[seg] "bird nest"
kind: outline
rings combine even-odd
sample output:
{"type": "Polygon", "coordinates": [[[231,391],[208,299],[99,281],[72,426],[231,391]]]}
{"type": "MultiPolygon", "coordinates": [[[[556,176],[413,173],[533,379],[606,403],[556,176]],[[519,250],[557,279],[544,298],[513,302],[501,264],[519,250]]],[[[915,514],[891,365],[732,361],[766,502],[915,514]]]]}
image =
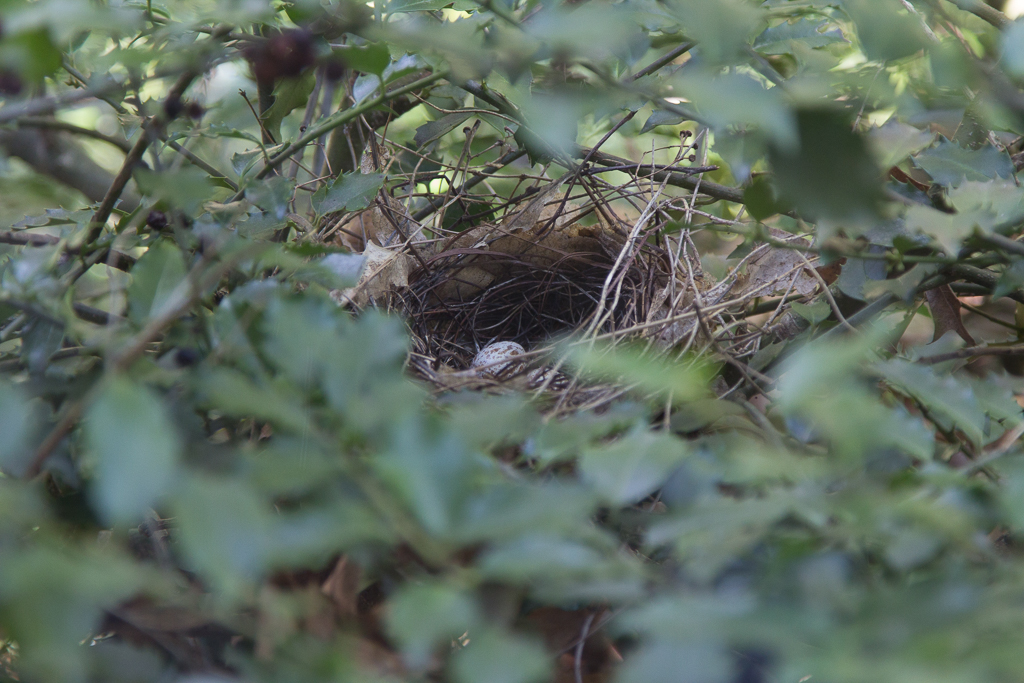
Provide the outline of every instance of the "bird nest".
{"type": "Polygon", "coordinates": [[[408,364],[412,374],[442,390],[470,388],[529,390],[560,393],[559,405],[594,405],[596,395],[611,396],[609,388],[582,384],[563,372],[563,364],[551,353],[556,341],[571,337],[617,341],[642,338],[652,350],[711,350],[734,359],[755,353],[766,330],[751,329],[734,315],[753,299],[776,294],[810,294],[817,285],[808,262],[789,262],[791,252],[756,249],[719,283],[706,275],[687,231],[668,238],[662,233],[673,198],[664,197],[645,180],[647,194],[619,187],[607,200],[572,206],[560,181],[554,181],[507,205],[502,219],[454,233],[430,233],[398,202],[383,192],[362,218],[367,264],[358,285],[337,295],[338,302],[358,308],[372,306],[402,313],[413,338],[408,364]],[[496,344],[521,357],[480,366],[480,353],[496,344]],[[634,209],[631,219],[619,218],[611,201],[625,198],[634,209]]]}

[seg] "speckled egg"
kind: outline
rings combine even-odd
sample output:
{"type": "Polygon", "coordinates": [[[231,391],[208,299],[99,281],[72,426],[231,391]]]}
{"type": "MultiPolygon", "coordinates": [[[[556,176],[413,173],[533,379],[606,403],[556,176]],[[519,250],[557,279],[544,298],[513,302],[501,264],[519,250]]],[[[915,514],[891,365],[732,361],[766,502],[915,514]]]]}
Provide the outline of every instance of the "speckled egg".
{"type": "Polygon", "coordinates": [[[489,344],[479,351],[471,363],[471,369],[477,370],[481,374],[496,377],[508,371],[515,365],[510,359],[525,353],[524,347],[515,342],[503,341],[489,344]]]}

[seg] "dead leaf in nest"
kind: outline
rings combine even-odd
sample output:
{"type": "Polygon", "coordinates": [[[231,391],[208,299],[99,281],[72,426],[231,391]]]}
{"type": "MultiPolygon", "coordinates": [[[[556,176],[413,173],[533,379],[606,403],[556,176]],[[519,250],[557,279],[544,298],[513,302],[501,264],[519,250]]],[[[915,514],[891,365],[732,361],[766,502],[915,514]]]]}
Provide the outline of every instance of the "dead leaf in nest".
{"type": "Polygon", "coordinates": [[[830,264],[816,267],[815,269],[819,274],[827,285],[832,285],[840,276],[847,259],[844,257],[830,264]]]}
{"type": "Polygon", "coordinates": [[[372,220],[373,209],[367,209],[360,212],[343,227],[338,229],[336,239],[354,253],[363,253],[366,243],[371,241],[377,242],[375,229],[372,220]]]}
{"type": "Polygon", "coordinates": [[[411,261],[409,256],[368,243],[364,252],[366,262],[357,285],[344,291],[336,290],[331,292],[332,298],[340,305],[354,304],[360,307],[365,307],[373,300],[377,300],[408,286],[411,261]]]}
{"type": "Polygon", "coordinates": [[[334,604],[339,615],[352,618],[356,617],[359,590],[362,573],[359,565],[351,560],[346,556],[342,556],[336,563],[331,573],[321,586],[321,591],[331,599],[334,604]]]}
{"type": "Polygon", "coordinates": [[[440,300],[465,300],[505,277],[518,265],[540,269],[559,268],[577,268],[605,260],[605,238],[601,226],[583,226],[578,223],[547,228],[547,221],[537,220],[530,229],[517,229],[513,234],[503,227],[482,225],[461,234],[431,258],[431,263],[445,259],[458,259],[458,266],[451,269],[450,278],[434,292],[440,300]]]}
{"type": "Polygon", "coordinates": [[[950,331],[954,331],[971,346],[977,345],[975,341],[962,323],[960,302],[948,284],[939,287],[926,291],[926,297],[934,322],[934,335],[932,341],[936,341],[946,333],[950,331]]]}
{"type": "Polygon", "coordinates": [[[512,214],[505,216],[502,220],[501,226],[504,231],[511,233],[516,231],[533,229],[542,218],[546,211],[548,219],[558,207],[546,207],[549,200],[560,185],[562,181],[561,179],[551,183],[546,187],[535,194],[526,204],[524,208],[512,214]]]}
{"type": "MultiPolygon", "coordinates": [[[[813,293],[819,285],[817,278],[808,272],[802,253],[794,249],[770,247],[748,262],[746,282],[739,293],[744,294],[750,293],[759,296],[783,295],[788,289],[791,294],[807,296],[813,293]]],[[[805,247],[811,245],[807,240],[795,237],[781,230],[770,229],[773,238],[786,241],[799,247],[805,247]]]]}

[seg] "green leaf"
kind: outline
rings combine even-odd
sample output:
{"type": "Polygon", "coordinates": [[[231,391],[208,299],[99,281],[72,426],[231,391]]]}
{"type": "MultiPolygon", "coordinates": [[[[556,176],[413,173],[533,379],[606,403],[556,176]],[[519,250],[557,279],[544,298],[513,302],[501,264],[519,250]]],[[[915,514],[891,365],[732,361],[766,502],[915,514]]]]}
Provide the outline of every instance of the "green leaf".
{"type": "Polygon", "coordinates": [[[889,119],[883,126],[870,130],[868,139],[873,153],[882,169],[887,169],[903,161],[909,156],[918,152],[931,145],[935,138],[935,133],[924,131],[894,119],[889,119]]]}
{"type": "Polygon", "coordinates": [[[578,370],[585,375],[612,381],[626,381],[637,384],[642,390],[668,393],[675,402],[703,397],[707,390],[707,367],[693,362],[687,365],[681,362],[671,363],[643,356],[638,350],[605,346],[590,347],[581,345],[567,348],[569,358],[578,370]]]}
{"type": "Polygon", "coordinates": [[[773,215],[791,210],[792,209],[778,198],[778,194],[770,179],[764,176],[759,176],[754,179],[748,187],[744,189],[743,200],[749,214],[758,221],[763,220],[773,215]]]}
{"type": "Polygon", "coordinates": [[[771,27],[762,32],[754,41],[753,48],[764,54],[782,54],[792,51],[795,44],[811,48],[820,48],[840,42],[846,42],[842,30],[830,22],[814,20],[804,17],[794,22],[784,22],[771,27]]]}
{"type": "Polygon", "coordinates": [[[47,30],[35,30],[0,39],[0,67],[18,73],[27,84],[38,84],[45,78],[52,75],[61,65],[61,53],[51,40],[47,30]]]}
{"type": "Polygon", "coordinates": [[[969,385],[951,376],[940,376],[934,368],[899,359],[894,359],[877,364],[878,372],[889,382],[918,401],[936,418],[962,431],[973,444],[980,445],[985,441],[986,417],[969,385]]]}
{"type": "Polygon", "coordinates": [[[685,442],[670,436],[658,436],[645,429],[625,435],[610,443],[585,449],[579,459],[580,473],[583,481],[592,485],[608,503],[623,506],[635,503],[650,494],[662,485],[672,471],[680,464],[687,454],[685,442]]]}
{"type": "Polygon", "coordinates": [[[98,398],[90,407],[86,416],[86,432],[89,449],[94,465],[93,500],[103,519],[114,524],[132,524],[140,521],[148,509],[163,498],[176,478],[181,445],[177,431],[168,416],[159,398],[147,389],[124,378],[115,378],[106,385],[98,398]]]}
{"type": "Polygon", "coordinates": [[[681,22],[685,34],[698,40],[700,56],[712,64],[718,64],[741,58],[748,46],[750,37],[763,26],[764,11],[752,3],[741,0],[723,0],[712,2],[701,0],[679,0],[667,8],[681,22]]]}
{"type": "Polygon", "coordinates": [[[387,451],[374,460],[373,467],[382,479],[399,492],[406,504],[426,530],[436,535],[445,535],[454,525],[465,498],[472,489],[472,475],[479,475],[480,464],[473,460],[456,434],[443,432],[421,419],[410,417],[394,425],[394,442],[387,451]]]}
{"type": "Polygon", "coordinates": [[[965,214],[984,215],[984,219],[978,219],[984,228],[1000,226],[1004,229],[1024,219],[1024,189],[1012,179],[979,182],[967,181],[948,191],[948,198],[959,213],[965,214]]]}
{"type": "Polygon", "coordinates": [[[992,226],[994,217],[990,212],[974,212],[950,214],[922,205],[912,205],[905,215],[907,230],[920,231],[933,237],[951,254],[957,253],[964,239],[972,235],[977,228],[987,228],[992,226]]]}
{"type": "Polygon", "coordinates": [[[438,120],[429,122],[418,127],[414,137],[414,141],[417,146],[421,147],[445,135],[453,130],[472,115],[470,112],[455,112],[446,115],[438,120]]]}
{"type": "Polygon", "coordinates": [[[898,59],[910,56],[927,47],[929,43],[922,27],[922,20],[919,15],[908,12],[898,0],[843,0],[842,6],[857,25],[857,36],[867,57],[872,60],[885,61],[898,59]]]}
{"type": "Polygon", "coordinates": [[[809,305],[798,302],[794,302],[790,304],[792,310],[813,325],[817,325],[825,320],[831,315],[832,311],[828,301],[822,300],[809,305]]]}
{"type": "Polygon", "coordinates": [[[275,142],[282,142],[280,126],[285,117],[298,108],[303,108],[307,105],[315,83],[315,76],[311,70],[299,77],[285,79],[276,85],[273,94],[273,103],[261,116],[265,126],[275,142]]]}
{"type": "Polygon", "coordinates": [[[0,603],[3,607],[4,637],[18,641],[18,669],[24,678],[53,681],[82,681],[88,648],[81,644],[91,639],[106,610],[112,609],[145,587],[157,588],[159,579],[120,553],[67,541],[59,542],[50,534],[36,542],[16,549],[12,547],[0,557],[0,603]]]}
{"type": "Polygon", "coordinates": [[[1024,80],[1024,19],[1019,18],[1014,23],[1005,29],[1001,38],[1001,49],[1000,62],[1007,73],[1019,79],[1024,80]]]}
{"type": "Polygon", "coordinates": [[[540,644],[521,636],[489,629],[470,634],[471,640],[468,646],[454,654],[453,663],[455,678],[458,683],[479,683],[483,681],[490,683],[538,683],[550,678],[553,660],[540,644]]]}
{"type": "Polygon", "coordinates": [[[295,191],[295,180],[282,176],[276,176],[266,179],[254,181],[245,187],[245,198],[273,216],[278,222],[283,221],[288,211],[288,205],[292,201],[295,191]]]}
{"type": "Polygon", "coordinates": [[[965,181],[984,181],[999,178],[1011,178],[1014,172],[1014,167],[1005,151],[989,145],[976,150],[962,148],[957,144],[943,138],[937,145],[918,154],[914,159],[915,163],[932,177],[935,182],[950,187],[958,186],[965,181]]]}
{"type": "Polygon", "coordinates": [[[673,81],[673,91],[687,97],[709,124],[721,129],[728,126],[746,127],[751,126],[757,127],[780,147],[789,148],[797,144],[797,123],[790,108],[783,99],[780,90],[776,88],[767,88],[747,74],[731,74],[721,75],[686,70],[673,81]]]}
{"type": "MultiPolygon", "coordinates": [[[[391,59],[389,48],[385,42],[379,42],[360,45],[345,45],[334,49],[334,54],[340,56],[350,68],[360,72],[382,75],[389,64],[391,59]]],[[[392,12],[396,11],[392,6],[396,3],[392,2],[389,6],[392,12]]]]}
{"type": "Polygon", "coordinates": [[[838,112],[823,109],[819,110],[802,110],[798,112],[799,146],[795,149],[777,144],[772,149],[771,160],[780,194],[806,216],[839,220],[855,218],[871,218],[876,214],[883,195],[880,170],[871,158],[864,139],[852,132],[846,116],[838,112]]]}
{"type": "Polygon", "coordinates": [[[648,683],[652,681],[670,680],[674,683],[702,683],[710,681],[727,681],[732,668],[726,650],[720,643],[697,640],[681,643],[663,639],[657,639],[652,642],[646,643],[625,663],[621,672],[617,679],[618,683],[648,683]],[[666,677],[667,672],[674,672],[670,679],[666,677]]]}
{"type": "Polygon", "coordinates": [[[385,175],[380,173],[366,174],[356,171],[338,178],[327,186],[323,187],[315,192],[312,198],[312,204],[317,214],[324,215],[341,210],[354,211],[365,209],[382,187],[385,179],[385,175]]]}
{"type": "Polygon", "coordinates": [[[424,669],[430,662],[431,657],[439,647],[451,649],[451,643],[467,632],[471,634],[471,643],[475,638],[475,629],[480,621],[476,606],[471,598],[463,592],[444,584],[431,581],[423,583],[406,585],[395,595],[391,597],[387,617],[388,630],[400,643],[405,661],[415,669],[424,669]]]}
{"type": "Polygon", "coordinates": [[[437,11],[452,6],[455,0],[388,0],[386,5],[388,13],[397,13],[427,11],[437,11]]]}
{"type": "Polygon", "coordinates": [[[254,382],[240,372],[222,366],[203,374],[199,379],[199,387],[212,406],[226,414],[242,418],[251,417],[267,421],[279,427],[299,433],[308,433],[312,426],[310,419],[302,407],[302,396],[281,382],[276,386],[263,386],[254,382]]]}
{"type": "Polygon", "coordinates": [[[1003,297],[1024,285],[1024,260],[1017,259],[1012,262],[1001,274],[991,294],[992,300],[997,300],[1003,297]]]}
{"type": "Polygon", "coordinates": [[[16,477],[23,476],[32,460],[35,437],[38,430],[42,425],[42,402],[38,399],[30,399],[21,387],[0,379],[0,470],[16,477]]]}
{"type": "Polygon", "coordinates": [[[239,599],[267,573],[275,569],[308,565],[322,566],[334,554],[355,545],[369,543],[388,543],[394,540],[377,515],[360,502],[353,501],[336,492],[329,503],[304,506],[298,511],[285,513],[261,499],[252,487],[238,478],[218,478],[194,476],[177,490],[173,508],[180,531],[181,546],[191,568],[200,572],[229,601],[239,599]]]}
{"type": "Polygon", "coordinates": [[[180,250],[167,240],[162,239],[153,243],[132,269],[132,282],[128,290],[129,300],[129,315],[132,320],[140,325],[174,307],[179,305],[189,293],[188,284],[185,279],[186,267],[180,250]]]}
{"type": "Polygon", "coordinates": [[[231,597],[236,596],[265,570],[272,537],[273,520],[252,490],[239,481],[196,478],[180,489],[176,496],[174,509],[180,531],[180,542],[192,569],[200,571],[220,591],[231,597]]]}
{"type": "Polygon", "coordinates": [[[195,215],[202,204],[212,198],[218,190],[216,186],[206,173],[194,167],[187,166],[178,170],[167,170],[158,173],[147,169],[136,170],[135,177],[141,191],[154,200],[165,202],[172,207],[180,209],[188,215],[195,215]]]}
{"type": "Polygon", "coordinates": [[[585,115],[587,106],[582,97],[573,97],[565,93],[554,94],[537,93],[521,105],[526,119],[525,124],[516,131],[515,138],[522,148],[526,149],[532,159],[548,159],[554,154],[568,154],[576,142],[579,120],[585,115]]]}
{"type": "Polygon", "coordinates": [[[655,127],[665,125],[670,126],[674,126],[679,124],[686,120],[684,117],[676,113],[658,109],[655,109],[644,124],[640,132],[642,134],[646,133],[654,129],[655,127]]]}

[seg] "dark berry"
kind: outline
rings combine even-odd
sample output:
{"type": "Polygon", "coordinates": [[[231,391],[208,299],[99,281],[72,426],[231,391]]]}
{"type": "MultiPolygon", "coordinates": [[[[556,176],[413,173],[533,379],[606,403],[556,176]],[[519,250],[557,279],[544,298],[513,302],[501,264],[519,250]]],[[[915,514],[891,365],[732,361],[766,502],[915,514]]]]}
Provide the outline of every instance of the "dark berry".
{"type": "Polygon", "coordinates": [[[245,56],[250,63],[253,75],[258,82],[272,82],[280,78],[297,76],[315,63],[316,57],[311,33],[304,29],[295,29],[277,33],[245,50],[245,56]]]}
{"type": "Polygon", "coordinates": [[[185,113],[190,119],[197,120],[201,119],[205,112],[205,107],[194,101],[189,101],[185,107],[185,113]]]}
{"type": "Polygon", "coordinates": [[[164,103],[164,110],[165,114],[169,120],[176,119],[182,112],[184,108],[184,105],[180,98],[176,97],[170,97],[164,103]]]}
{"type": "Polygon", "coordinates": [[[329,81],[337,81],[344,77],[346,69],[346,65],[343,59],[339,57],[332,57],[324,64],[324,76],[329,81]]]}
{"type": "Polygon", "coordinates": [[[11,71],[5,69],[0,71],[0,94],[5,95],[14,96],[20,94],[23,88],[23,82],[19,75],[11,71]]]}
{"type": "Polygon", "coordinates": [[[165,213],[157,210],[153,210],[147,215],[146,225],[152,229],[160,231],[166,228],[169,224],[168,219],[165,213]]]}
{"type": "Polygon", "coordinates": [[[180,348],[175,351],[175,355],[174,359],[176,364],[180,367],[187,367],[196,364],[200,359],[200,354],[196,349],[190,348],[180,348]]]}

